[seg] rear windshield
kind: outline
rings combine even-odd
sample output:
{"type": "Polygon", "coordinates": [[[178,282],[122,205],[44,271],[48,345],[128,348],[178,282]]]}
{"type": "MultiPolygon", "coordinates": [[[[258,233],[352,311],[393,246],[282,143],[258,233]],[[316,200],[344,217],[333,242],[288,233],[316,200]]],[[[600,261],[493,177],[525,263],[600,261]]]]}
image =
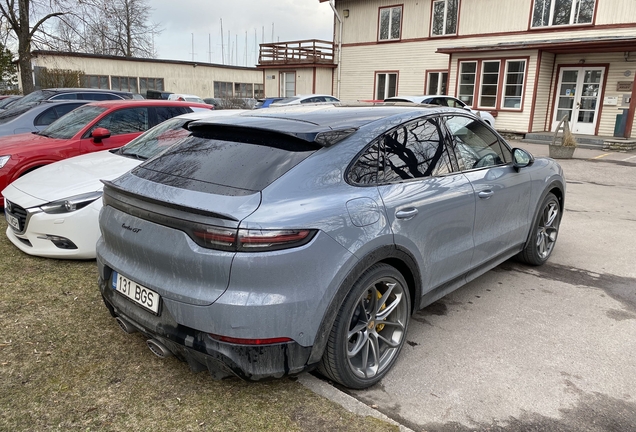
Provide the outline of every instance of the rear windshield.
{"type": "Polygon", "coordinates": [[[95,106],[86,105],[78,108],[65,115],[52,123],[44,130],[38,134],[58,139],[69,139],[76,135],[78,132],[106,110],[106,108],[95,106]]]}
{"type": "Polygon", "coordinates": [[[14,104],[14,107],[29,106],[33,106],[33,103],[45,100],[52,96],[56,92],[45,90],[36,90],[20,99],[19,101],[14,104]]]}
{"type": "Polygon", "coordinates": [[[226,195],[247,195],[263,189],[316,151],[320,147],[282,134],[252,131],[239,133],[231,131],[208,133],[198,131],[194,134],[157,157],[141,165],[132,172],[136,175],[155,182],[190,190],[226,195]]]}

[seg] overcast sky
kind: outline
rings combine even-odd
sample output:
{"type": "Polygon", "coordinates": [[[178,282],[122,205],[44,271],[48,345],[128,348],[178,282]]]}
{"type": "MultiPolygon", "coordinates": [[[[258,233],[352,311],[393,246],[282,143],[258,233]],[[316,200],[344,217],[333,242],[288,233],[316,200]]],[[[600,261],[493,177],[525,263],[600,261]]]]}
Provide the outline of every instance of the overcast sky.
{"type": "Polygon", "coordinates": [[[245,66],[247,32],[247,66],[255,66],[258,45],[264,40],[266,44],[272,42],[272,29],[274,42],[310,39],[333,40],[333,11],[327,2],[321,3],[317,0],[150,0],[151,9],[150,21],[160,24],[164,31],[153,40],[160,59],[184,60],[189,61],[193,59],[192,41],[194,36],[194,61],[210,62],[210,47],[212,63],[222,63],[221,18],[223,27],[223,41],[225,57],[225,64],[228,64],[228,33],[229,31],[233,64],[245,66]]]}

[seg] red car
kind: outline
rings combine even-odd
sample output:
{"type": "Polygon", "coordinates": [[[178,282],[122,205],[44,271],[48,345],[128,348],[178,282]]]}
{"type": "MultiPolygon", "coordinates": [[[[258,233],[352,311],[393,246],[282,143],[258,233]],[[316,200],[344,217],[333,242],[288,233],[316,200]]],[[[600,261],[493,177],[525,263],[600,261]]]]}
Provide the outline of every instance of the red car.
{"type": "Polygon", "coordinates": [[[156,100],[122,100],[89,103],[74,110],[54,122],[41,132],[20,134],[0,138],[0,192],[15,179],[28,172],[47,164],[71,157],[87,153],[121,147],[148,129],[172,117],[198,110],[208,110],[212,108],[209,104],[156,100]]]}

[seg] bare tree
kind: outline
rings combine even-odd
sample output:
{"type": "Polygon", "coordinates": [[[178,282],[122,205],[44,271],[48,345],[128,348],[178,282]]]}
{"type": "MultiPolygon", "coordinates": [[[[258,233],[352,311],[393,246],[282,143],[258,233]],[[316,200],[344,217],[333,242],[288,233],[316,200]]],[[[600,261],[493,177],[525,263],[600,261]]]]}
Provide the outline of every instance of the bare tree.
{"type": "Polygon", "coordinates": [[[131,57],[151,58],[156,57],[153,40],[155,35],[161,32],[160,25],[149,22],[149,17],[151,10],[147,0],[89,0],[92,8],[92,13],[84,15],[86,28],[84,51],[97,54],[104,54],[131,57]]]}
{"type": "Polygon", "coordinates": [[[54,0],[46,1],[28,0],[0,0],[0,14],[8,24],[18,43],[18,63],[20,70],[20,78],[24,95],[32,92],[34,88],[33,78],[31,70],[31,56],[32,44],[34,36],[41,28],[43,24],[52,18],[64,15],[64,9],[61,4],[54,0]],[[32,15],[37,20],[35,25],[31,26],[31,21],[32,15]]]}

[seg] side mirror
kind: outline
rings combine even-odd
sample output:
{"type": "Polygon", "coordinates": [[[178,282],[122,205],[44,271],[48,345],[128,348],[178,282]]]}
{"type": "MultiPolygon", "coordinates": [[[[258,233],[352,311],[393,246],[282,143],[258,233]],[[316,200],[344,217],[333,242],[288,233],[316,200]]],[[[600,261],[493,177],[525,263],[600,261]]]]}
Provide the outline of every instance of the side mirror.
{"type": "Polygon", "coordinates": [[[108,129],[104,128],[97,128],[92,131],[91,136],[96,144],[100,144],[105,139],[110,137],[111,133],[108,129]]]}
{"type": "Polygon", "coordinates": [[[535,159],[530,153],[523,149],[519,148],[515,148],[512,150],[513,162],[513,166],[518,173],[521,168],[524,168],[533,164],[535,159]]]}

